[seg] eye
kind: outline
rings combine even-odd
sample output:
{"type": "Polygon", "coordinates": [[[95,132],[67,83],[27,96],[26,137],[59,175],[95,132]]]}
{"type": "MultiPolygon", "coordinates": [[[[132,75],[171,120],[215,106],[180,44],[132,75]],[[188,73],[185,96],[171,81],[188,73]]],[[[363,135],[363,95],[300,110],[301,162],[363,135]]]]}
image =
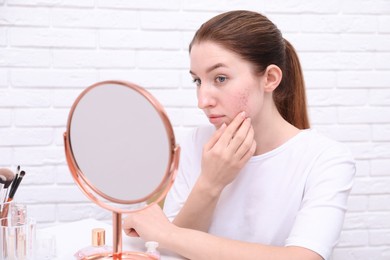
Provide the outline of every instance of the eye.
{"type": "Polygon", "coordinates": [[[194,81],[192,82],[196,84],[195,85],[199,87],[201,84],[201,80],[199,78],[195,78],[191,81],[194,81]]]}
{"type": "Polygon", "coordinates": [[[215,80],[216,80],[217,83],[224,83],[227,79],[227,77],[225,76],[217,76],[215,80]]]}

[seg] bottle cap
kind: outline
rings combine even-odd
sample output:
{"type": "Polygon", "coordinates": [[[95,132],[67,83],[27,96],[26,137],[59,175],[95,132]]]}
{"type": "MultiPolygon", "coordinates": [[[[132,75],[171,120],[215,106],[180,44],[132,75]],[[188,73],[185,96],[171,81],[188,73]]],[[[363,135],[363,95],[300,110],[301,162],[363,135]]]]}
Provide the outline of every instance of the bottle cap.
{"type": "Polygon", "coordinates": [[[148,252],[154,252],[157,248],[159,245],[159,243],[155,241],[149,241],[145,243],[145,247],[146,247],[148,252]]]}
{"type": "Polygon", "coordinates": [[[92,245],[95,246],[104,246],[105,244],[105,229],[101,228],[94,228],[92,231],[92,245]]]}

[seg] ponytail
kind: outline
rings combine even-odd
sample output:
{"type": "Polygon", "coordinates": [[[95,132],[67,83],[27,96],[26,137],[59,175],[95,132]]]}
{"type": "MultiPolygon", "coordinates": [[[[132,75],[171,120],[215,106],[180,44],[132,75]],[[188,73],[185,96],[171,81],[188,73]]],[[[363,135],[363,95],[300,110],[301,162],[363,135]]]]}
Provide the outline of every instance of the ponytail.
{"type": "Polygon", "coordinates": [[[299,129],[306,129],[310,127],[307,110],[305,87],[301,66],[296,52],[293,46],[284,38],[285,46],[285,52],[286,56],[285,63],[285,68],[283,71],[283,77],[281,83],[274,91],[273,96],[277,109],[284,119],[299,129]]]}

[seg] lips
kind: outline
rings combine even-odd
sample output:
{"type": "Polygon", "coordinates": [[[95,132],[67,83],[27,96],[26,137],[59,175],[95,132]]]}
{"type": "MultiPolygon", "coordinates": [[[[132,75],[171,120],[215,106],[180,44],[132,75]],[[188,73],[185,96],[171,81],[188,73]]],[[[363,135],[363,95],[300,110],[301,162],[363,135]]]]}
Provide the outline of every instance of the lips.
{"type": "Polygon", "coordinates": [[[219,125],[223,123],[224,121],[225,116],[223,115],[212,114],[208,115],[208,116],[210,123],[211,123],[215,125],[219,125]]]}

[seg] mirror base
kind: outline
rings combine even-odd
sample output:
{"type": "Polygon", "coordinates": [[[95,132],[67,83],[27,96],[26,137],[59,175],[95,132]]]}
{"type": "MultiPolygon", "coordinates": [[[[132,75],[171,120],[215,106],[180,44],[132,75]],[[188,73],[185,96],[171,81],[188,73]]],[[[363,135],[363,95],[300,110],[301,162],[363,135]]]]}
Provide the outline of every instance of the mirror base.
{"type": "Polygon", "coordinates": [[[104,260],[108,259],[115,260],[120,260],[124,259],[133,260],[156,260],[156,258],[147,254],[140,252],[123,252],[119,255],[115,255],[112,253],[103,253],[91,255],[84,258],[81,260],[104,260]]]}
{"type": "Polygon", "coordinates": [[[113,224],[113,249],[114,249],[113,253],[105,253],[97,254],[90,256],[95,258],[85,258],[84,260],[104,259],[123,260],[121,259],[139,260],[143,260],[147,259],[152,260],[156,260],[156,258],[152,256],[145,253],[139,252],[132,252],[122,251],[122,214],[117,212],[113,212],[112,218],[113,224]]]}

